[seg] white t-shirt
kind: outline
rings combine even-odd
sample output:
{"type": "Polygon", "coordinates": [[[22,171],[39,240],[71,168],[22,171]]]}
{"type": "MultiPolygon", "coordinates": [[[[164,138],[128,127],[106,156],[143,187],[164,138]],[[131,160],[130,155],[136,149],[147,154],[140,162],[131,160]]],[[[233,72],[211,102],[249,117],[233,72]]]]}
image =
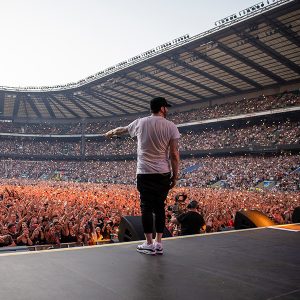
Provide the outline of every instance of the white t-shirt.
{"type": "Polygon", "coordinates": [[[171,139],[179,139],[180,135],[179,131],[174,123],[160,116],[154,116],[152,115],[147,117],[141,118],[134,121],[127,126],[128,131],[131,137],[136,136],[138,141],[137,152],[137,174],[166,173],[170,172],[169,153],[169,147],[171,139]]]}

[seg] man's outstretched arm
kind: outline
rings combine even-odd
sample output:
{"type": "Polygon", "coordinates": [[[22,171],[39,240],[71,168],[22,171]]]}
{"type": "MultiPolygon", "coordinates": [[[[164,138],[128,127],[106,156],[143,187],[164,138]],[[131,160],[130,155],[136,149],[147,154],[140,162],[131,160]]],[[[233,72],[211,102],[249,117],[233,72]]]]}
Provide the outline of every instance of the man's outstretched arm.
{"type": "Polygon", "coordinates": [[[114,129],[113,129],[109,131],[104,134],[105,136],[105,137],[109,138],[115,136],[121,135],[127,133],[128,133],[128,131],[127,127],[119,127],[114,129]]]}

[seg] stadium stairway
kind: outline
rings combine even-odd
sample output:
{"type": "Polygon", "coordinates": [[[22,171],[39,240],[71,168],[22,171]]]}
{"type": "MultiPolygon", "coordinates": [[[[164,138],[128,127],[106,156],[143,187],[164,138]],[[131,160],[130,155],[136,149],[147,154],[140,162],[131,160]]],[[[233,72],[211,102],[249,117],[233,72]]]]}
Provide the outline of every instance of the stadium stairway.
{"type": "Polygon", "coordinates": [[[201,164],[196,164],[192,165],[188,167],[185,168],[182,172],[182,174],[192,173],[197,170],[201,167],[201,164]]]}
{"type": "Polygon", "coordinates": [[[228,187],[228,184],[226,180],[218,180],[218,181],[212,184],[211,185],[212,188],[224,188],[228,187]]]}
{"type": "Polygon", "coordinates": [[[269,180],[265,180],[261,182],[257,185],[256,186],[255,188],[260,189],[270,189],[274,187],[277,183],[276,181],[269,180]]]}
{"type": "Polygon", "coordinates": [[[290,174],[299,173],[300,173],[300,166],[297,167],[297,168],[293,170],[290,174]]]}
{"type": "MultiPolygon", "coordinates": [[[[278,183],[277,181],[269,180],[265,180],[263,181],[258,184],[257,184],[255,188],[262,189],[270,189],[274,187],[278,183]]],[[[289,177],[290,176],[295,173],[300,173],[300,166],[299,166],[296,168],[284,177],[283,178],[289,177]]]]}

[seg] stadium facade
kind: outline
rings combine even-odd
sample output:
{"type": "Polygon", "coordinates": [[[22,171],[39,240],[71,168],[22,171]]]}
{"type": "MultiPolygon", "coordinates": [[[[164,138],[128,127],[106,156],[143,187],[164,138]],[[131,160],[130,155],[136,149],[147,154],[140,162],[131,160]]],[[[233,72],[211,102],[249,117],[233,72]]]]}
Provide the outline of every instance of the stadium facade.
{"type": "Polygon", "coordinates": [[[300,12],[300,1],[283,0],[281,1],[264,1],[216,22],[214,28],[192,37],[186,35],[156,47],[78,82],[59,86],[30,87],[16,88],[0,86],[0,119],[17,122],[38,122],[42,121],[59,122],[85,120],[97,120],[105,118],[118,118],[123,116],[138,115],[148,112],[148,103],[150,98],[156,95],[165,96],[174,106],[176,110],[189,109],[233,100],[239,97],[249,97],[264,93],[273,94],[288,89],[298,88],[300,80],[299,34],[300,28],[299,20],[300,12]]]}
{"type": "MultiPolygon", "coordinates": [[[[0,87],[0,155],[4,178],[18,177],[40,179],[51,179],[54,175],[73,172],[72,179],[88,181],[101,180],[110,176],[111,168],[121,162],[134,170],[134,164],[125,164],[136,157],[135,142],[126,137],[107,141],[101,134],[113,127],[126,125],[132,119],[149,113],[149,100],[157,95],[166,97],[173,105],[170,116],[177,125],[182,135],[181,157],[187,160],[195,158],[200,160],[191,162],[191,167],[202,165],[201,158],[214,157],[223,157],[225,165],[228,157],[237,157],[237,163],[244,156],[278,156],[278,165],[288,154],[292,157],[283,169],[286,174],[294,172],[300,165],[299,155],[300,77],[300,5],[299,1],[284,0],[280,1],[264,1],[217,21],[214,28],[193,37],[187,35],[161,45],[80,81],[61,86],[45,87],[26,87],[20,88],[0,87]],[[96,171],[94,162],[108,162],[100,166],[108,175],[96,171]],[[69,160],[66,164],[55,163],[69,160]]],[[[120,181],[132,183],[134,179],[117,171],[120,181]]],[[[222,177],[217,174],[214,179],[213,183],[222,177]]],[[[267,178],[274,178],[271,170],[267,178]]],[[[112,181],[118,181],[114,176],[112,181]]]]}

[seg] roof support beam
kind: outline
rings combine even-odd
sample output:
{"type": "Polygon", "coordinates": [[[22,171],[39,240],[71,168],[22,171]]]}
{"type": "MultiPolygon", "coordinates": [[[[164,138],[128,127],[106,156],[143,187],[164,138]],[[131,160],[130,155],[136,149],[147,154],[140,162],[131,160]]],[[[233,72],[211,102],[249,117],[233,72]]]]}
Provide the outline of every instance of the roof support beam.
{"type": "Polygon", "coordinates": [[[54,102],[54,100],[46,97],[45,100],[46,100],[54,106],[55,106],[56,109],[61,113],[64,118],[68,118],[67,117],[64,111],[62,111],[60,107],[59,107],[57,103],[54,102]]]}
{"type": "MultiPolygon", "coordinates": [[[[173,57],[168,56],[168,59],[170,59],[183,67],[192,71],[195,73],[207,78],[208,79],[214,82],[226,87],[231,90],[236,92],[240,92],[240,89],[238,89],[234,86],[224,81],[223,80],[212,75],[191,65],[184,61],[173,57]]],[[[200,58],[199,54],[196,56],[200,58]]]]}
{"type": "Polygon", "coordinates": [[[21,101],[23,102],[25,113],[25,115],[28,119],[29,117],[28,108],[27,110],[28,103],[27,102],[24,94],[22,94],[21,99],[21,101]]]}
{"type": "MultiPolygon", "coordinates": [[[[105,99],[101,95],[96,93],[95,91],[90,88],[86,89],[85,88],[84,92],[103,102],[119,111],[127,114],[129,112],[121,108],[113,103],[110,102],[105,99]]],[[[117,114],[102,107],[98,105],[97,106],[97,107],[108,112],[113,115],[117,115],[117,114]]],[[[96,106],[96,104],[95,103],[90,101],[92,104],[96,106]]]]}
{"type": "Polygon", "coordinates": [[[183,87],[181,87],[171,82],[158,77],[151,74],[147,72],[141,70],[135,69],[134,69],[137,73],[141,74],[144,76],[160,82],[164,84],[172,87],[183,92],[198,98],[199,99],[203,99],[203,96],[201,96],[183,87]]]}
{"type": "MultiPolygon", "coordinates": [[[[97,117],[99,114],[104,115],[96,109],[94,105],[94,103],[92,106],[92,101],[87,101],[87,99],[83,97],[78,95],[74,95],[74,98],[78,101],[79,101],[87,107],[87,108],[96,113],[97,117]]],[[[93,117],[95,116],[90,116],[93,117]]]]}
{"type": "MultiPolygon", "coordinates": [[[[100,115],[104,116],[102,112],[101,111],[107,112],[110,115],[117,115],[111,111],[108,110],[104,108],[98,104],[80,95],[74,95],[74,97],[75,97],[82,100],[84,102],[88,103],[90,108],[97,112],[97,114],[102,114],[100,115]],[[100,111],[100,112],[94,108],[92,107],[95,107],[99,109],[100,111]]],[[[85,92],[85,93],[96,98],[96,97],[90,94],[86,91],[85,92]]]]}
{"type": "MultiPolygon", "coordinates": [[[[109,101],[107,102],[109,103],[114,102],[114,103],[119,109],[124,109],[121,107],[117,105],[121,105],[126,109],[134,110],[138,112],[139,110],[135,108],[128,106],[128,102],[123,99],[120,98],[116,96],[107,94],[105,92],[101,91],[96,91],[94,90],[95,93],[101,97],[109,101]],[[116,102],[114,101],[120,101],[121,103],[116,102]]],[[[128,113],[128,111],[125,112],[128,113]]]]}
{"type": "Polygon", "coordinates": [[[81,118],[81,116],[79,115],[66,105],[52,94],[49,94],[46,96],[53,100],[61,106],[75,117],[77,118],[81,118]]]}
{"type": "MultiPolygon", "coordinates": [[[[181,100],[185,102],[185,103],[189,101],[186,100],[186,98],[182,97],[171,92],[169,92],[163,89],[145,82],[142,82],[130,76],[127,76],[130,80],[136,82],[138,84],[143,85],[152,89],[155,90],[159,91],[161,93],[166,94],[174,98],[180,99],[181,100]]],[[[168,100],[168,101],[172,103],[172,100],[168,100]]],[[[154,96],[155,95],[150,96],[153,98],[154,96]]]]}
{"type": "MultiPolygon", "coordinates": [[[[135,112],[139,112],[140,111],[136,108],[133,108],[128,105],[129,103],[130,105],[130,101],[122,99],[114,95],[110,95],[105,93],[106,92],[101,91],[101,92],[97,90],[91,90],[101,97],[109,101],[107,102],[109,103],[114,102],[117,108],[121,109],[120,106],[117,106],[118,105],[120,105],[127,109],[137,111],[135,112]],[[116,103],[115,100],[120,101],[120,103],[116,103]]],[[[137,105],[139,104],[132,103],[136,106],[141,107],[141,106],[137,105]]],[[[110,89],[110,86],[109,88],[106,89],[110,89]]],[[[129,111],[125,112],[128,113],[128,112],[129,111]]]]}
{"type": "MultiPolygon", "coordinates": [[[[131,90],[135,92],[140,93],[146,96],[151,98],[152,96],[153,98],[153,95],[145,91],[140,90],[136,88],[125,84],[125,83],[120,82],[117,84],[123,87],[131,90]]],[[[126,95],[130,95],[132,97],[141,101],[143,101],[140,98],[134,95],[131,95],[123,91],[121,91],[115,90],[122,94],[126,95]]]]}
{"type": "Polygon", "coordinates": [[[43,100],[44,103],[49,115],[52,117],[50,118],[56,118],[56,116],[49,102],[49,101],[50,100],[45,98],[43,93],[39,94],[39,95],[43,100]]]}
{"type": "MultiPolygon", "coordinates": [[[[189,49],[185,47],[185,49],[195,57],[197,57],[202,60],[210,64],[219,69],[224,71],[233,76],[245,82],[254,87],[258,88],[262,88],[262,86],[256,82],[240,73],[226,66],[226,65],[219,62],[205,55],[204,55],[198,51],[193,50],[189,50],[189,49]]],[[[227,85],[228,83],[224,81],[227,85]]]]}
{"type": "MultiPolygon", "coordinates": [[[[38,118],[42,118],[42,115],[36,106],[31,98],[26,94],[24,94],[24,99],[25,97],[27,104],[28,102],[34,112],[38,118]]],[[[31,117],[28,114],[27,112],[27,117],[31,117]]]]}
{"type": "Polygon", "coordinates": [[[261,66],[253,61],[244,56],[238,52],[219,42],[218,43],[218,47],[224,52],[239,60],[243,63],[254,69],[259,72],[268,77],[279,83],[284,83],[285,81],[284,79],[265,68],[261,66]]]}
{"type": "MultiPolygon", "coordinates": [[[[76,95],[76,97],[81,97],[81,99],[82,99],[91,105],[97,107],[97,108],[106,112],[114,116],[118,114],[96,103],[95,102],[85,98],[82,96],[76,95]]],[[[93,90],[88,89],[83,91],[88,95],[89,95],[98,100],[100,100],[104,103],[108,104],[110,103],[104,100],[106,99],[104,99],[92,91],[93,90]]],[[[111,105],[109,106],[116,107],[119,111],[123,111],[123,110],[118,108],[118,107],[111,105]]],[[[126,113],[128,113],[127,111],[126,113]]]]}
{"type": "Polygon", "coordinates": [[[20,105],[20,93],[18,93],[17,92],[16,97],[13,110],[13,119],[17,118],[18,113],[20,105]]]}
{"type": "Polygon", "coordinates": [[[89,117],[92,118],[93,116],[88,110],[77,101],[76,102],[74,96],[70,93],[63,93],[62,95],[70,101],[75,105],[83,112],[89,117]]]}
{"type": "Polygon", "coordinates": [[[296,64],[291,61],[284,56],[279,53],[265,44],[255,37],[246,32],[240,32],[233,27],[231,27],[231,30],[236,34],[242,38],[245,38],[249,43],[267,54],[280,63],[284,65],[288,68],[299,74],[300,74],[300,67],[296,64]]]}
{"type": "MultiPolygon", "coordinates": [[[[185,81],[209,92],[215,95],[222,96],[222,94],[200,83],[194,80],[182,75],[175,72],[160,65],[156,63],[154,64],[153,64],[156,68],[164,72],[168,73],[173,76],[185,81]]],[[[206,98],[201,95],[198,95],[199,98],[205,99],[206,98]]]]}
{"type": "MultiPolygon", "coordinates": [[[[146,104],[148,104],[145,100],[138,97],[134,95],[132,95],[126,92],[115,89],[116,88],[108,88],[113,92],[118,93],[125,96],[129,98],[130,99],[126,99],[127,102],[136,106],[141,109],[144,109],[149,106],[146,104]],[[139,104],[141,103],[136,103],[134,99],[135,99],[143,103],[139,104]]],[[[120,101],[124,101],[123,99],[116,96],[113,96],[120,101]]],[[[126,88],[130,89],[129,87],[126,88]]],[[[105,95],[104,91],[103,94],[105,95]]]]}
{"type": "Polygon", "coordinates": [[[4,103],[5,95],[2,91],[0,94],[0,115],[4,115],[4,103]]]}
{"type": "Polygon", "coordinates": [[[292,30],[280,21],[277,19],[272,19],[269,17],[265,15],[263,15],[268,24],[274,29],[277,30],[286,38],[291,42],[299,47],[300,47],[300,40],[298,34],[292,30]]]}

